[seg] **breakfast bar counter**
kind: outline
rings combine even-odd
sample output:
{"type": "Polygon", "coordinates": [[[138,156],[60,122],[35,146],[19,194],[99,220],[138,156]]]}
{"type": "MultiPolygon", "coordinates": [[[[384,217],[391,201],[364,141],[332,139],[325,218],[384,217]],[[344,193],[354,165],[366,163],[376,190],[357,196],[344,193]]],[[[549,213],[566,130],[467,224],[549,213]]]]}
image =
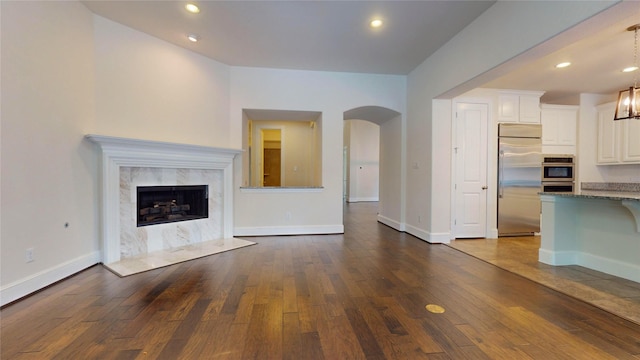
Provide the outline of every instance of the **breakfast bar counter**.
{"type": "Polygon", "coordinates": [[[551,265],[578,265],[634,281],[640,282],[640,191],[632,186],[628,191],[614,191],[610,188],[585,189],[584,184],[582,190],[575,193],[554,193],[546,192],[540,193],[542,205],[541,238],[541,246],[539,250],[539,261],[551,265]]]}

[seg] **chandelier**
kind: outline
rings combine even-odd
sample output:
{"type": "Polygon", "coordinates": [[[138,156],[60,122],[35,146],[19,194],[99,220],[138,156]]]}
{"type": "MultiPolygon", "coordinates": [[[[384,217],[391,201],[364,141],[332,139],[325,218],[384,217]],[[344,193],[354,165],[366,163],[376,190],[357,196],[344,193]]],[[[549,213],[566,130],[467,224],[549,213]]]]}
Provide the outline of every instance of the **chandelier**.
{"type": "MultiPolygon", "coordinates": [[[[635,76],[633,86],[619,92],[618,100],[614,117],[614,120],[635,119],[640,119],[640,88],[637,87],[637,75],[635,76]]],[[[638,38],[638,31],[640,28],[640,24],[635,24],[626,29],[629,31],[634,31],[634,66],[632,71],[638,71],[637,62],[638,38]]]]}

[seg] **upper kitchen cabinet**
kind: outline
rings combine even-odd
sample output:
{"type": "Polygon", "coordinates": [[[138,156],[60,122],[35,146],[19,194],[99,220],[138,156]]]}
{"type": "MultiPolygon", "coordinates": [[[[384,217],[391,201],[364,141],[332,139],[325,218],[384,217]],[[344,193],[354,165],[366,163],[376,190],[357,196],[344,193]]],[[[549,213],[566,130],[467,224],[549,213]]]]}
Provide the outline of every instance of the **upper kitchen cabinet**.
{"type": "Polygon", "coordinates": [[[598,119],[597,160],[597,164],[602,165],[629,164],[640,164],[640,144],[637,140],[640,136],[640,121],[632,119],[613,121],[616,103],[607,103],[597,107],[598,119]]]}
{"type": "Polygon", "coordinates": [[[613,164],[618,163],[620,158],[618,145],[619,143],[619,128],[621,124],[619,121],[613,121],[615,110],[615,103],[608,103],[597,107],[598,121],[598,129],[597,133],[598,137],[597,142],[597,164],[613,164]]]}
{"type": "Polygon", "coordinates": [[[498,122],[517,123],[540,123],[540,98],[544,92],[532,91],[522,91],[511,90],[507,91],[500,91],[498,98],[498,122]]]}
{"type": "Polygon", "coordinates": [[[571,154],[576,155],[576,142],[578,106],[541,104],[541,110],[542,138],[543,152],[548,153],[554,153],[571,154]]]}
{"type": "Polygon", "coordinates": [[[627,120],[621,120],[617,122],[622,122],[622,155],[621,153],[623,163],[640,163],[640,120],[629,119],[627,120]]]}

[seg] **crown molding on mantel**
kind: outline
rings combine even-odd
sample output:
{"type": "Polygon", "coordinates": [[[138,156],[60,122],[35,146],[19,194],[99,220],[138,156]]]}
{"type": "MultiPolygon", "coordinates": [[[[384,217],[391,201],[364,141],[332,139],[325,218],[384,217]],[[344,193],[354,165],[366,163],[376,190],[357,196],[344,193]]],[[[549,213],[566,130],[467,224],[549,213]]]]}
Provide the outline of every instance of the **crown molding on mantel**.
{"type": "Polygon", "coordinates": [[[210,157],[212,156],[224,158],[229,157],[233,158],[244,150],[235,149],[212,147],[205,146],[137,139],[127,138],[90,134],[84,136],[91,141],[99,145],[103,152],[132,151],[139,153],[139,156],[150,157],[159,154],[175,159],[184,158],[185,161],[195,161],[192,168],[199,168],[197,159],[202,158],[206,165],[216,160],[210,157]]]}
{"type": "Polygon", "coordinates": [[[185,169],[223,170],[223,222],[223,236],[230,239],[233,234],[233,159],[241,150],[145,140],[89,134],[84,137],[100,146],[101,151],[102,203],[102,263],[107,264],[120,260],[120,224],[119,215],[120,175],[120,167],[143,167],[185,169]]]}

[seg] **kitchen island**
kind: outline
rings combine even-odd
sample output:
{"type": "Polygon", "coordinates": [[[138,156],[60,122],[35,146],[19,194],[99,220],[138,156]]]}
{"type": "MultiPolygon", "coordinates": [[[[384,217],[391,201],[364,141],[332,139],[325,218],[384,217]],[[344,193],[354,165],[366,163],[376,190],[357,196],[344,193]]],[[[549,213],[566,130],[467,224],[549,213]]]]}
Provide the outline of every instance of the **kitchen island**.
{"type": "Polygon", "coordinates": [[[619,190],[621,186],[602,187],[586,190],[584,184],[581,190],[574,193],[564,193],[542,192],[540,196],[542,205],[541,242],[538,257],[540,262],[552,265],[578,265],[634,281],[640,283],[640,184],[627,184],[621,188],[628,191],[612,191],[612,189],[619,190]]]}

